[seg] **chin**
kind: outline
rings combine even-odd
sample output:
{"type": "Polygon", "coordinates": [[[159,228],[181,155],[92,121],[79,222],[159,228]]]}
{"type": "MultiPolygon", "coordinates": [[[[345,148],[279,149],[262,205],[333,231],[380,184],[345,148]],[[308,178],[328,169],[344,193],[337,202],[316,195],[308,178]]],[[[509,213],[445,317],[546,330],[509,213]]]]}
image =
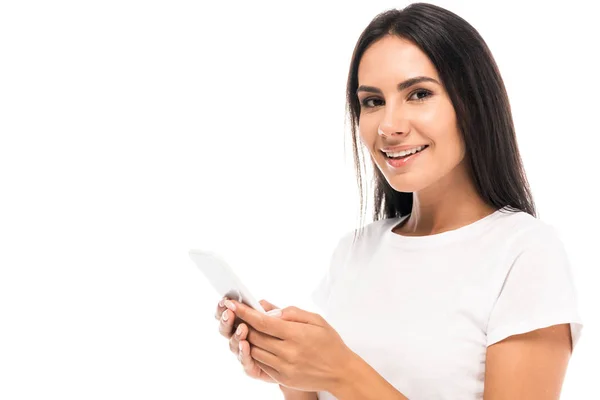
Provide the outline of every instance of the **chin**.
{"type": "Polygon", "coordinates": [[[423,179],[419,179],[414,177],[409,177],[405,175],[405,176],[399,175],[401,176],[396,175],[391,179],[386,178],[389,185],[395,190],[399,192],[410,193],[418,192],[422,190],[428,185],[423,183],[423,179]]]}

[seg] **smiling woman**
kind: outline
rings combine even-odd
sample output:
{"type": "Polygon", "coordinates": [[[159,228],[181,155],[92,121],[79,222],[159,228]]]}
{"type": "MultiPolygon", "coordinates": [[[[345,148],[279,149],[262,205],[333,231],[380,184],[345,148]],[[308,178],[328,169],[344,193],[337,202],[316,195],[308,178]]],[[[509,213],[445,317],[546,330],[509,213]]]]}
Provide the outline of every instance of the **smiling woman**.
{"type": "Polygon", "coordinates": [[[358,185],[362,193],[360,145],[368,151],[375,175],[373,222],[342,237],[332,257],[330,268],[312,296],[331,324],[361,361],[355,363],[346,387],[335,392],[319,391],[320,399],[345,398],[349,393],[370,392],[359,398],[376,398],[387,390],[383,381],[392,385],[401,397],[436,399],[558,399],[570,355],[581,334],[582,325],[570,266],[564,247],[553,227],[537,219],[535,206],[520,157],[507,93],[493,56],[481,36],[467,21],[447,10],[430,4],[416,3],[401,10],[390,10],[377,15],[360,35],[351,60],[346,93],[351,125],[358,185]]]}
{"type": "Polygon", "coordinates": [[[478,32],[461,17],[440,7],[417,2],[401,10],[389,10],[375,17],[358,39],[351,61],[346,94],[351,123],[358,184],[362,192],[360,145],[367,150],[375,173],[373,222],[343,236],[333,252],[330,267],[313,293],[313,300],[323,311],[324,317],[289,306],[277,319],[257,313],[242,304],[228,303],[223,315],[231,322],[235,312],[245,322],[232,347],[235,352],[239,343],[245,368],[265,380],[279,383],[287,399],[558,399],[569,360],[583,327],[568,257],[555,229],[537,218],[535,206],[520,157],[507,92],[490,51],[478,32]]]}

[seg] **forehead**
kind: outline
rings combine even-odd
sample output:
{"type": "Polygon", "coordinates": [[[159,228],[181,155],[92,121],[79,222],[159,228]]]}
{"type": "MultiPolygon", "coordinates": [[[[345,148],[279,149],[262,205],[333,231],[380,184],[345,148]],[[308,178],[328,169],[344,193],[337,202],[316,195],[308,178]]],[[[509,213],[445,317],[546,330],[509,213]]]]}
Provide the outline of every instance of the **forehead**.
{"type": "Polygon", "coordinates": [[[359,85],[371,85],[383,88],[385,86],[394,86],[398,83],[406,79],[417,76],[425,75],[439,80],[437,72],[433,64],[421,49],[408,40],[400,38],[396,36],[386,36],[371,44],[364,53],[359,64],[358,73],[358,77],[359,85]]]}

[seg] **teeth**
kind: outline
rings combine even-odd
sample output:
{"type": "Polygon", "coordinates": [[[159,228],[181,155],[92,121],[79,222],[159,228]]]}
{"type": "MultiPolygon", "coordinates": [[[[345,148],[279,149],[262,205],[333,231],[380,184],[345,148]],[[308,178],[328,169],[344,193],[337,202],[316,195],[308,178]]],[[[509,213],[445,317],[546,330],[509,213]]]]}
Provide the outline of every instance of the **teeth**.
{"type": "Polygon", "coordinates": [[[394,153],[385,152],[388,157],[400,157],[405,156],[416,153],[417,152],[422,150],[427,146],[421,146],[408,150],[402,151],[394,153]]]}

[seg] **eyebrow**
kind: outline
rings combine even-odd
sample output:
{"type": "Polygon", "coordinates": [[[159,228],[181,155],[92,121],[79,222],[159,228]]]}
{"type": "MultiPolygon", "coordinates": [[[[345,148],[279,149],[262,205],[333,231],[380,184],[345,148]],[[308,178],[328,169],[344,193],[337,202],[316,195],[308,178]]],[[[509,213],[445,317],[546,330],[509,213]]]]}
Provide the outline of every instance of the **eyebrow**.
{"type": "MultiPolygon", "coordinates": [[[[419,76],[417,77],[411,78],[402,82],[397,85],[397,90],[402,91],[412,86],[422,82],[432,82],[441,85],[438,81],[432,78],[424,76],[419,76]]],[[[381,94],[383,94],[379,88],[368,86],[360,85],[356,92],[357,95],[360,91],[371,92],[381,94]]]]}

